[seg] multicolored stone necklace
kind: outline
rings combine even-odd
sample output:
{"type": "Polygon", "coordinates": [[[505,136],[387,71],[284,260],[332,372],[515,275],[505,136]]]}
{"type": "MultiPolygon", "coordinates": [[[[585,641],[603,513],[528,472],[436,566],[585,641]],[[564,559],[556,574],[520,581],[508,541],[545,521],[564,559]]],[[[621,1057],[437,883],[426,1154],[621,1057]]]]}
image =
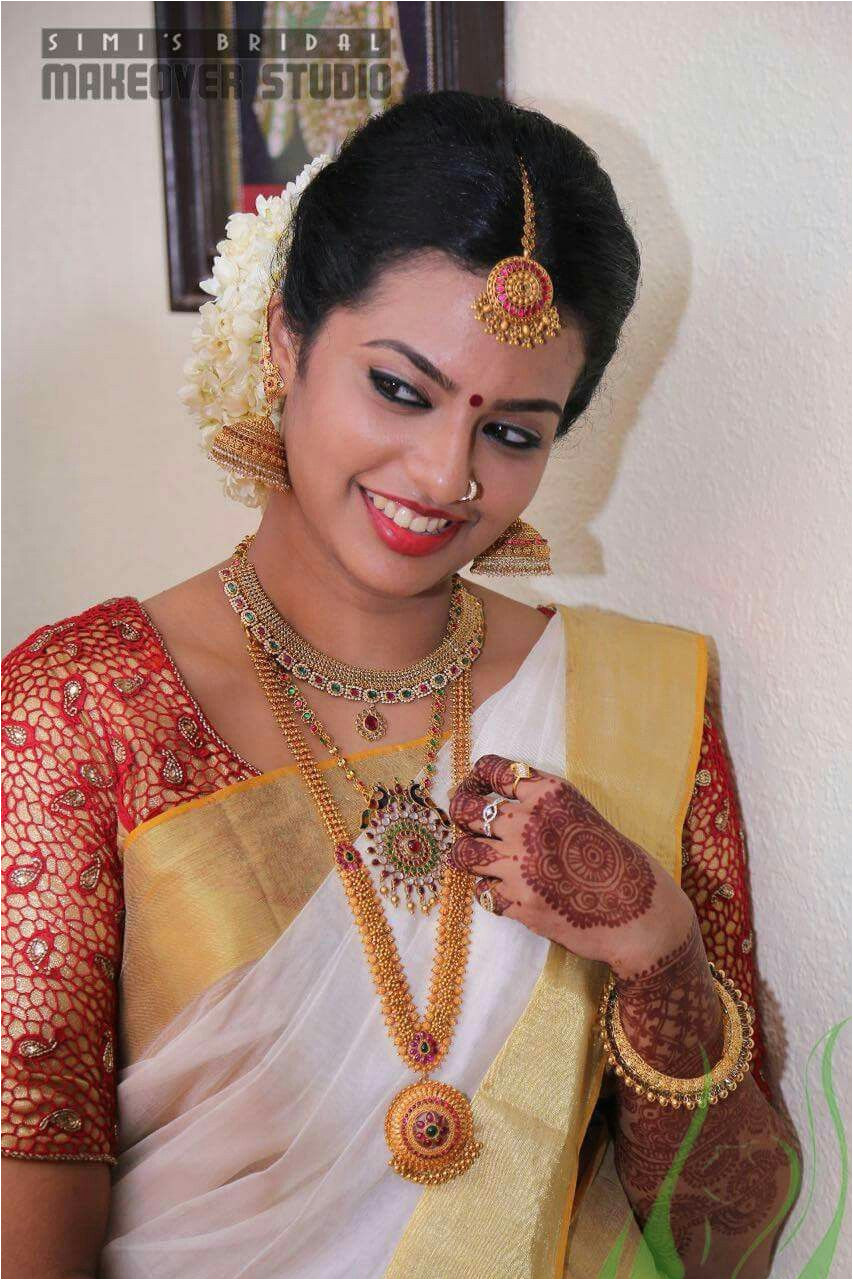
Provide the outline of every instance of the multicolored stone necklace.
{"type": "MultiPolygon", "coordinates": [[[[449,682],[442,680],[432,686],[433,705],[424,779],[405,784],[396,777],[386,785],[378,781],[371,788],[360,780],[292,679],[289,668],[278,660],[292,655],[269,651],[269,640],[289,626],[255,579],[254,599],[250,598],[238,576],[253,534],[239,543],[231,563],[219,572],[228,599],[238,614],[248,639],[260,649],[275,678],[278,692],[285,696],[303,724],[317,736],[367,803],[360,822],[370,841],[366,851],[372,865],[378,869],[379,892],[393,906],[404,905],[411,912],[419,909],[426,915],[437,902],[444,868],[443,855],[453,842],[452,827],[445,813],[432,803],[429,795],[441,733],[449,682]]],[[[478,652],[486,630],[481,602],[471,595],[477,606],[474,617],[479,627],[478,652]]],[[[456,681],[470,665],[473,657],[450,676],[456,681]]],[[[466,610],[462,603],[451,629],[455,631],[466,610]]],[[[423,661],[426,676],[434,675],[423,661]]],[[[397,672],[381,672],[395,678],[397,672]]]]}
{"type": "MultiPolygon", "coordinates": [[[[388,1031],[404,1063],[422,1078],[395,1095],[386,1111],[385,1134],[391,1157],[389,1164],[402,1177],[421,1184],[443,1183],[467,1171],[482,1149],[474,1135],[473,1116],[468,1098],[453,1086],[429,1078],[448,1051],[461,1007],[461,996],[468,955],[474,879],[450,865],[443,868],[436,946],[426,1010],[422,1018],[416,1008],[391,926],[387,920],[371,874],[363,862],[304,737],[290,699],[284,694],[278,674],[253,636],[247,634],[246,643],[261,684],[333,845],[336,866],[361,937],[367,961],[371,970],[388,1031]]],[[[469,674],[466,670],[453,684],[453,784],[458,786],[470,767],[471,733],[471,698],[469,674]]],[[[443,814],[455,839],[459,829],[443,814]]]]}
{"type": "Polygon", "coordinates": [[[383,738],[389,726],[379,710],[379,704],[391,705],[410,702],[445,688],[469,668],[482,651],[484,636],[484,613],[481,601],[468,590],[459,575],[453,575],[447,625],[442,641],[434,651],[416,663],[400,670],[364,669],[350,666],[316,649],[287,622],[265,592],[247,553],[255,535],[249,534],[239,543],[229,564],[218,571],[228,600],[246,628],[288,675],[330,695],[367,704],[356,718],[357,731],[369,742],[383,738]]]}
{"type": "MultiPolygon", "coordinates": [[[[445,714],[447,689],[435,693],[422,782],[413,779],[406,787],[396,776],[388,787],[378,782],[371,787],[362,781],[298,690],[277,667],[272,666],[276,679],[299,719],[323,744],[347,778],[361,794],[367,806],[362,814],[361,827],[373,842],[366,848],[372,865],[378,868],[380,894],[395,907],[403,902],[411,913],[417,908],[427,915],[438,899],[444,852],[453,842],[451,827],[443,812],[428,802],[445,714]]],[[[264,661],[271,665],[271,659],[265,654],[264,661]]]]}

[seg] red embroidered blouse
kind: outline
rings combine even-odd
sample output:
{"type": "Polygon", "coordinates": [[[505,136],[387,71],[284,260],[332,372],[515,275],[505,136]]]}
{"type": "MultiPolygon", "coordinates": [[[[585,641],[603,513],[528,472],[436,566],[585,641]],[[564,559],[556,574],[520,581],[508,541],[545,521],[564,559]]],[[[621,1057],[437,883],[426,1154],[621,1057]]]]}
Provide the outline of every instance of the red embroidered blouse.
{"type": "MultiPolygon", "coordinates": [[[[80,614],[34,632],[3,659],[2,751],[3,759],[2,817],[5,835],[2,1036],[2,1154],[35,1159],[117,1161],[116,1052],[117,975],[122,956],[123,876],[117,841],[118,823],[126,830],[175,805],[258,773],[216,734],[187,689],[150,617],[135,597],[112,598],[80,614]]],[[[698,913],[709,957],[730,975],[754,1004],[751,926],[743,831],[722,736],[706,706],[701,756],[683,832],[683,885],[698,913]]]]}

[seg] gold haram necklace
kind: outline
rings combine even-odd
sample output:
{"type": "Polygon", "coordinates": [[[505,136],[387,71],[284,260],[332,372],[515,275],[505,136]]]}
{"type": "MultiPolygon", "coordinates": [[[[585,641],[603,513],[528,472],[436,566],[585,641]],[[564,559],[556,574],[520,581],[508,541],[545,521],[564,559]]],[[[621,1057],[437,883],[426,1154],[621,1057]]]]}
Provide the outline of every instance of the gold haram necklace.
{"type": "MultiPolygon", "coordinates": [[[[446,708],[447,689],[437,691],[434,697],[422,783],[414,779],[406,786],[397,778],[387,787],[377,781],[372,788],[362,781],[298,689],[273,665],[275,679],[299,719],[323,744],[366,803],[360,824],[372,842],[366,850],[372,864],[379,869],[379,892],[395,908],[403,902],[410,913],[418,908],[427,915],[437,901],[443,866],[443,854],[453,842],[451,826],[444,812],[429,801],[446,708]]],[[[271,659],[264,654],[261,661],[271,666],[271,659]]]]}
{"type": "MultiPolygon", "coordinates": [[[[429,1078],[447,1053],[458,1018],[469,946],[474,878],[448,865],[443,870],[436,943],[427,1007],[423,1018],[418,1014],[390,924],[386,918],[371,875],[353,843],[341,815],[300,730],[299,723],[274,669],[265,659],[258,643],[247,635],[246,642],[260,682],[333,845],[336,866],[357,925],[379,998],[386,1027],[405,1065],[422,1077],[396,1094],[386,1111],[385,1136],[391,1153],[390,1166],[404,1178],[422,1184],[443,1183],[467,1171],[482,1147],[474,1136],[472,1111],[467,1097],[453,1086],[429,1078]]],[[[471,699],[469,673],[465,670],[453,684],[453,783],[457,786],[469,769],[471,742],[471,699]]]]}
{"type": "Polygon", "coordinates": [[[366,703],[355,722],[358,732],[369,742],[384,737],[389,725],[378,709],[380,704],[406,703],[430,695],[446,687],[466,671],[481,653],[484,639],[484,612],[481,602],[466,587],[457,574],[453,578],[445,635],[437,648],[416,663],[397,671],[352,667],[314,648],[279,612],[262,587],[248,553],[255,535],[249,534],[240,541],[229,564],[218,571],[227,598],[244,627],[287,674],[335,697],[366,703]]]}

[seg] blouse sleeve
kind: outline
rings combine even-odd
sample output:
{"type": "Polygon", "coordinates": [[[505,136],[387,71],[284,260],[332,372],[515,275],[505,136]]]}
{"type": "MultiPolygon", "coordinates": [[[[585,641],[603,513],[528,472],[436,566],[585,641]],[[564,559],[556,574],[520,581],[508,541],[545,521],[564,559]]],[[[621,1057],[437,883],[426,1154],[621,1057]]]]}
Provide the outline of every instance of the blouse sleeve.
{"type": "Polygon", "coordinates": [[[123,899],[120,861],[117,851],[113,763],[107,751],[94,695],[74,634],[67,624],[36,633],[3,659],[2,723],[4,858],[4,902],[2,1032],[2,1155],[34,1159],[116,1161],[115,1045],[116,975],[120,963],[123,899]]]}
{"type": "MultiPolygon", "coordinates": [[[[734,779],[723,734],[706,702],[704,711],[703,734],[693,791],[682,832],[682,886],[696,910],[708,958],[734,980],[750,1005],[756,1009],[752,917],[746,862],[746,849],[742,817],[734,788],[734,779]]],[[[753,1075],[768,1097],[770,1092],[764,1073],[764,1053],[759,1019],[756,1015],[753,1075]]]]}

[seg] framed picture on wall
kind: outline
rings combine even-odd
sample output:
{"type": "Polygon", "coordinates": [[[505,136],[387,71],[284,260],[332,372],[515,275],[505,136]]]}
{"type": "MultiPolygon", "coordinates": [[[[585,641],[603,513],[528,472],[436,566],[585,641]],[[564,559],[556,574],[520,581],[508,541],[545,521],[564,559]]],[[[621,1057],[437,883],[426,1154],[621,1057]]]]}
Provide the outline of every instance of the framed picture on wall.
{"type": "Polygon", "coordinates": [[[195,311],[207,298],[197,283],[210,275],[217,242],[230,212],[254,211],[256,196],[278,194],[312,156],[325,152],[334,155],[347,134],[370,116],[415,93],[454,87],[492,96],[504,96],[504,7],[503,3],[327,2],[243,3],[155,3],[159,76],[171,89],[160,97],[170,303],[172,311],[195,311]]]}

